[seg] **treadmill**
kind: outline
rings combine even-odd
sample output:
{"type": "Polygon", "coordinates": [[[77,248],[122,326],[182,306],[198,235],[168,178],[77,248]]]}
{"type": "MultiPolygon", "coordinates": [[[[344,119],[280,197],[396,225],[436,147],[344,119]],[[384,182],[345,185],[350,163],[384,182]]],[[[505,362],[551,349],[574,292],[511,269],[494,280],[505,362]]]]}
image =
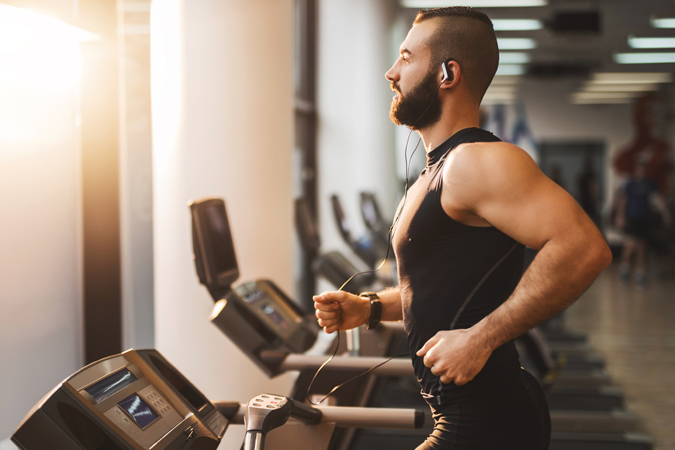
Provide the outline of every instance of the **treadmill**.
{"type": "Polygon", "coordinates": [[[362,217],[367,228],[373,237],[385,245],[388,245],[390,240],[390,228],[392,224],[384,218],[378,203],[373,193],[364,191],[360,193],[359,197],[360,201],[360,206],[362,217]]]}
{"type": "MultiPolygon", "coordinates": [[[[371,269],[376,269],[382,262],[390,258],[393,262],[393,251],[391,251],[388,241],[383,242],[382,240],[368,236],[362,236],[356,237],[352,235],[351,226],[344,212],[341,201],[337,195],[333,194],[330,198],[334,219],[340,235],[345,242],[358,257],[371,269]]],[[[396,278],[394,266],[392,262],[385,272],[378,275],[386,285],[391,285],[396,278]]]]}

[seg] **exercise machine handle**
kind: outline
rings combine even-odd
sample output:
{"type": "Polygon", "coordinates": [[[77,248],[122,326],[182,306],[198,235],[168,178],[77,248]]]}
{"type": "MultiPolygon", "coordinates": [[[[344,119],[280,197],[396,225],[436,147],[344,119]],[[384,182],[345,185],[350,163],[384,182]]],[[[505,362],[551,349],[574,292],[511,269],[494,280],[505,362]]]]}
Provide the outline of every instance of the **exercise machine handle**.
{"type": "Polygon", "coordinates": [[[262,450],[264,446],[265,435],[270,431],[285,424],[290,417],[294,418],[310,424],[317,424],[321,421],[322,413],[317,409],[290,398],[271,394],[261,394],[252,398],[248,403],[245,419],[246,427],[246,434],[244,444],[244,450],[262,450]]]}

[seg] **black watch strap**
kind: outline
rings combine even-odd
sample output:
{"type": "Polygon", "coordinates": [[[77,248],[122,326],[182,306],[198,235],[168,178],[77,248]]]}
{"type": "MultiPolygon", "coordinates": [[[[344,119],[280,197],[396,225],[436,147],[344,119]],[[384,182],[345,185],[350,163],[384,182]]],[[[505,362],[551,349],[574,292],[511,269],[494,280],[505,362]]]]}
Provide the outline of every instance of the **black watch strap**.
{"type": "Polygon", "coordinates": [[[370,299],[370,305],[371,307],[370,314],[367,325],[367,329],[370,330],[376,327],[380,323],[382,314],[382,304],[380,299],[376,292],[365,292],[358,295],[361,297],[370,299]]]}

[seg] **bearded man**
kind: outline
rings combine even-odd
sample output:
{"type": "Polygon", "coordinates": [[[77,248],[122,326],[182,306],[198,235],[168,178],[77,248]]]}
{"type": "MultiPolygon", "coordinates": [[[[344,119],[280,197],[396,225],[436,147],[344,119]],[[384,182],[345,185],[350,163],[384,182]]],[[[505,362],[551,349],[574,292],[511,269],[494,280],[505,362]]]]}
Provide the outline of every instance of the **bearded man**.
{"type": "Polygon", "coordinates": [[[479,128],[479,105],[496,72],[499,54],[492,23],[486,15],[472,8],[450,7],[420,11],[400,48],[400,56],[385,75],[395,93],[390,114],[392,121],[420,132],[427,154],[427,166],[406,195],[397,215],[393,244],[398,265],[399,286],[384,291],[357,296],[344,292],[327,292],[314,297],[317,320],[327,333],[366,325],[371,328],[381,320],[404,321],[412,362],[423,396],[432,409],[435,423],[433,432],[416,450],[446,449],[537,450],[548,448],[551,421],[541,387],[520,365],[513,339],[560,312],[576,300],[611,261],[611,253],[602,235],[574,199],[542,173],[526,152],[479,128]],[[524,246],[538,250],[538,254],[523,275],[524,246]]]}

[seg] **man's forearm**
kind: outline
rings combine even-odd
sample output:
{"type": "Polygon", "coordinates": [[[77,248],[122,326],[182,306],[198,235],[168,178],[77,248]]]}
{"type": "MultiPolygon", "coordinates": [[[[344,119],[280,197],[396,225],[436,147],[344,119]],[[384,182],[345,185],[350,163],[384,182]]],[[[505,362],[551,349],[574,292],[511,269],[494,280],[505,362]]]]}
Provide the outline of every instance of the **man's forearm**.
{"type": "Polygon", "coordinates": [[[402,320],[402,305],[399,288],[397,287],[392,287],[379,292],[378,295],[382,303],[382,321],[398,321],[402,320]]]}
{"type": "Polygon", "coordinates": [[[563,243],[559,244],[549,243],[544,246],[532,263],[509,299],[493,312],[473,327],[473,331],[484,339],[486,344],[493,349],[519,336],[541,323],[559,313],[576,300],[591,284],[611,260],[611,254],[605,242],[596,242],[589,245],[576,246],[576,251],[571,251],[568,244],[563,243]]]}

